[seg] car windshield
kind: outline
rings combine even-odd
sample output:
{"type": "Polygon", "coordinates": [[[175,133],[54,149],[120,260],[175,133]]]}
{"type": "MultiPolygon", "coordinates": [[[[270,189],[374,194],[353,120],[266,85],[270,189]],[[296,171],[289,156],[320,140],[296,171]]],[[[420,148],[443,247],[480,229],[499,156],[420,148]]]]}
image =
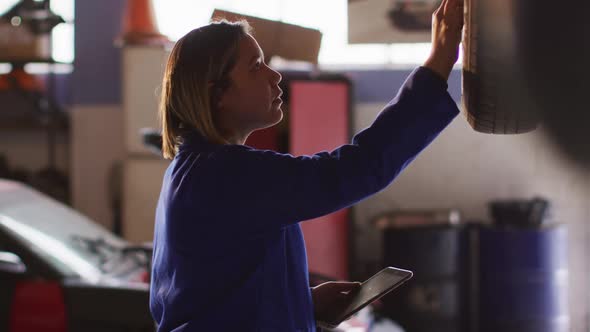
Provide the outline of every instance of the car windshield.
{"type": "Polygon", "coordinates": [[[113,266],[109,266],[110,258],[116,257],[119,262],[116,266],[121,266],[122,258],[130,255],[121,255],[121,248],[128,246],[127,242],[111,233],[105,228],[69,207],[26,186],[15,182],[0,180],[0,226],[24,245],[48,262],[66,276],[80,276],[90,281],[96,282],[107,274],[115,272],[113,266]]]}

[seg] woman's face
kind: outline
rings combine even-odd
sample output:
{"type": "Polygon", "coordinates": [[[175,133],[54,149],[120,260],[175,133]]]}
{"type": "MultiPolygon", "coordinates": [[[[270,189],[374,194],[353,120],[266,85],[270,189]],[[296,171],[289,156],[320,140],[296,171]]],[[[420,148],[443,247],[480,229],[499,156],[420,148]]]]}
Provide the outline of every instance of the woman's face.
{"type": "Polygon", "coordinates": [[[281,80],[281,75],[266,65],[262,51],[256,40],[251,35],[247,35],[240,40],[237,61],[230,74],[230,86],[222,95],[217,105],[219,125],[223,132],[230,140],[239,139],[245,139],[252,131],[269,127],[279,123],[283,116],[281,108],[282,101],[280,97],[282,92],[278,85],[281,80]]]}

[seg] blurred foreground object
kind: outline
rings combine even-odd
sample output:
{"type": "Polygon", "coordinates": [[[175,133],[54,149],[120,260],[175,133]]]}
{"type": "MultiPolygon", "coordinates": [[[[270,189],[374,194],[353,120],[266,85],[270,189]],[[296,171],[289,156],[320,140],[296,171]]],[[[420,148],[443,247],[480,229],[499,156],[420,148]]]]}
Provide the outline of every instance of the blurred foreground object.
{"type": "Polygon", "coordinates": [[[587,125],[590,121],[590,107],[584,95],[590,75],[590,27],[585,16],[590,6],[590,2],[578,0],[562,2],[558,7],[550,0],[465,0],[466,13],[464,43],[463,91],[463,112],[474,129],[483,133],[506,134],[524,133],[536,128],[541,122],[552,138],[569,158],[590,167],[590,147],[587,143],[590,137],[587,125]]]}
{"type": "Polygon", "coordinates": [[[559,6],[555,6],[555,2],[547,0],[525,0],[514,2],[519,9],[518,14],[516,35],[518,39],[519,56],[518,60],[523,69],[525,81],[536,100],[538,113],[543,120],[543,125],[554,140],[568,157],[587,167],[590,167],[590,132],[587,127],[590,122],[590,108],[587,95],[590,85],[590,27],[587,16],[590,9],[590,2],[581,0],[561,1],[559,6]]]}

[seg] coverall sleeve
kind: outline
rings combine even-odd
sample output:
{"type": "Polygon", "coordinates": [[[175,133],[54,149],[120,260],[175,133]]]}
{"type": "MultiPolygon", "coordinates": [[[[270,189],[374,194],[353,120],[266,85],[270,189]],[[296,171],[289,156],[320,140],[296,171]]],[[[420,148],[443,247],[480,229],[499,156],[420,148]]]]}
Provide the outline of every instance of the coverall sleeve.
{"type": "Polygon", "coordinates": [[[324,151],[313,155],[296,157],[267,150],[259,150],[241,145],[226,145],[219,149],[216,156],[215,176],[217,189],[212,194],[218,197],[211,197],[228,203],[225,209],[216,212],[234,218],[238,216],[241,222],[262,227],[283,226],[322,216],[350,206],[388,186],[404,169],[455,117],[459,112],[456,104],[448,93],[446,82],[428,68],[419,67],[410,74],[396,95],[378,115],[372,125],[355,135],[350,144],[343,145],[331,151],[324,151]]]}

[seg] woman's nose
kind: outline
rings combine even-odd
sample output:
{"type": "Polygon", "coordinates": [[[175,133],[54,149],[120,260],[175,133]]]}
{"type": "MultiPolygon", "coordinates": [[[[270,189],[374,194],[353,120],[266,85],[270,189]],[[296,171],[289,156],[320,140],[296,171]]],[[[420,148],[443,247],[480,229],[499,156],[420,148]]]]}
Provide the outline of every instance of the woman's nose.
{"type": "Polygon", "coordinates": [[[278,72],[269,67],[271,71],[271,77],[272,83],[276,84],[280,83],[282,79],[282,75],[278,72]]]}

